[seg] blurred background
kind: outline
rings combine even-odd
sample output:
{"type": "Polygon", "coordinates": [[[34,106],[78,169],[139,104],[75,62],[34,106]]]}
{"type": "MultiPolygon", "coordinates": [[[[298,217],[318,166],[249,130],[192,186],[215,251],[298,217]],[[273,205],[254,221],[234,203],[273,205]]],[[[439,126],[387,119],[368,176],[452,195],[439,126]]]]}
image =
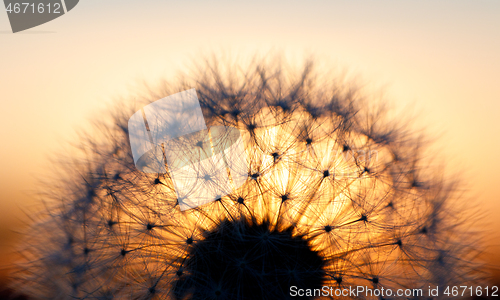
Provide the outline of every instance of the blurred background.
{"type": "Polygon", "coordinates": [[[446,164],[449,174],[460,174],[472,206],[481,210],[481,218],[477,228],[484,234],[485,240],[483,257],[493,269],[500,265],[500,137],[500,0],[406,1],[241,1],[83,0],[67,14],[50,22],[26,31],[12,34],[5,10],[0,11],[0,287],[6,283],[6,274],[14,256],[14,247],[19,239],[17,232],[29,225],[29,215],[39,206],[40,200],[36,195],[36,183],[45,176],[50,165],[49,156],[62,150],[68,141],[77,141],[76,130],[85,128],[92,119],[103,117],[102,110],[118,97],[135,93],[141,82],[155,84],[160,78],[173,76],[201,54],[226,52],[240,56],[281,52],[298,62],[312,54],[320,65],[340,67],[362,83],[381,88],[386,98],[401,112],[403,117],[416,116],[416,126],[425,129],[435,141],[433,147],[446,164]]]}

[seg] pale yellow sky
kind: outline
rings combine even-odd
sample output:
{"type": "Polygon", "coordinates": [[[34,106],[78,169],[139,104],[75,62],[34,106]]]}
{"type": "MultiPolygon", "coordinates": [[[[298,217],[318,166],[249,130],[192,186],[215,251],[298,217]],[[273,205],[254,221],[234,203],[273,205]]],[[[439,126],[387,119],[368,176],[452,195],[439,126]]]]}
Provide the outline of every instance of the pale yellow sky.
{"type": "MultiPolygon", "coordinates": [[[[47,165],[47,156],[74,137],[74,130],[83,126],[114,97],[131,93],[139,80],[153,83],[162,76],[169,76],[199,54],[223,49],[235,53],[282,51],[294,57],[302,58],[309,54],[316,54],[320,62],[336,63],[362,76],[362,80],[374,86],[384,87],[388,97],[397,108],[411,108],[418,116],[418,122],[437,138],[436,143],[453,172],[462,172],[472,196],[483,209],[484,215],[496,237],[500,240],[500,188],[498,172],[500,168],[500,83],[500,1],[333,1],[176,1],[85,0],[66,15],[53,21],[23,33],[11,34],[6,12],[0,12],[0,99],[2,116],[0,120],[0,233],[15,229],[22,219],[21,210],[30,208],[34,202],[30,192],[37,177],[47,165]]],[[[0,246],[10,245],[10,240],[0,238],[0,246]]]]}

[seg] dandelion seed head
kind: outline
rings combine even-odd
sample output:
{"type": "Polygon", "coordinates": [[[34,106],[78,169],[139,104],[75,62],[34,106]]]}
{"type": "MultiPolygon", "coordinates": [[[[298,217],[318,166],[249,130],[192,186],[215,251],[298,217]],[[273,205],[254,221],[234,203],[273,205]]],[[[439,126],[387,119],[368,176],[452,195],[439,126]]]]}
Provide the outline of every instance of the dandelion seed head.
{"type": "MultiPolygon", "coordinates": [[[[302,70],[295,70],[284,63],[256,60],[246,66],[209,59],[190,74],[151,90],[145,100],[123,100],[88,136],[83,136],[73,156],[60,166],[60,174],[43,195],[49,207],[29,231],[22,252],[25,258],[20,264],[16,277],[18,286],[37,299],[288,299],[290,286],[314,289],[324,285],[342,287],[361,285],[388,288],[441,286],[474,280],[476,267],[472,242],[454,202],[458,199],[455,183],[446,179],[422,159],[422,141],[409,130],[404,121],[389,119],[384,104],[363,94],[352,85],[329,74],[315,73],[313,64],[308,62],[302,70]],[[214,201],[182,212],[178,206],[188,195],[177,194],[170,174],[143,173],[134,164],[128,138],[127,121],[135,111],[154,100],[195,87],[207,126],[230,126],[240,131],[248,164],[236,172],[249,176],[244,183],[225,194],[220,194],[221,187],[227,186],[210,166],[189,177],[215,196],[214,201]]],[[[207,147],[202,140],[194,144],[202,151],[207,147]]]]}

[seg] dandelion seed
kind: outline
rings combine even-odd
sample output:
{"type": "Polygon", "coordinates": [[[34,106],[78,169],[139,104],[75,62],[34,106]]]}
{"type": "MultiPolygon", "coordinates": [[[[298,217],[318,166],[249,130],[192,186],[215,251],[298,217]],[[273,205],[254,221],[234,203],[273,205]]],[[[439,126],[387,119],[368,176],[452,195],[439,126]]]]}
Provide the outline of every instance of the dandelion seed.
{"type": "MultiPolygon", "coordinates": [[[[421,141],[402,125],[384,116],[384,107],[365,97],[349,84],[314,72],[313,64],[307,64],[303,71],[294,71],[282,65],[262,61],[246,66],[225,67],[216,60],[200,66],[199,71],[190,77],[184,77],[176,84],[166,84],[141,103],[123,101],[110,115],[112,122],[103,122],[83,140],[71,163],[61,164],[62,175],[47,191],[48,212],[29,230],[22,252],[24,256],[16,274],[18,288],[39,299],[288,299],[290,286],[312,290],[324,286],[345,287],[358,285],[389,288],[422,288],[474,281],[477,275],[473,240],[466,230],[467,220],[456,214],[455,201],[458,197],[454,184],[443,179],[420,158],[421,141]],[[248,175],[246,182],[227,195],[218,194],[227,183],[215,175],[216,166],[209,166],[187,179],[194,180],[214,197],[215,201],[181,212],[178,204],[190,195],[177,195],[169,173],[159,175],[138,171],[135,167],[128,139],[127,122],[132,114],[152,101],[195,87],[207,126],[232,126],[240,131],[248,159],[246,167],[235,171],[248,175]]],[[[196,150],[202,152],[206,144],[199,140],[196,150]]]]}

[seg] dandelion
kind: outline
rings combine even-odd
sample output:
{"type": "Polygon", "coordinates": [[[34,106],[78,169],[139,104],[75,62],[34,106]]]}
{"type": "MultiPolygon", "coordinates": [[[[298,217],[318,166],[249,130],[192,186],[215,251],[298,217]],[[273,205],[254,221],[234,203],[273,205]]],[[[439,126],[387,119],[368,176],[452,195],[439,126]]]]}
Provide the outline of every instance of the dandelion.
{"type": "MultiPolygon", "coordinates": [[[[352,85],[315,71],[311,62],[298,72],[279,63],[260,60],[243,66],[234,64],[225,67],[216,60],[210,60],[189,76],[184,75],[175,83],[166,83],[143,100],[124,101],[103,121],[99,121],[92,132],[83,138],[71,158],[60,164],[60,173],[43,194],[48,209],[30,229],[22,253],[25,257],[16,273],[18,287],[36,299],[290,299],[290,288],[316,290],[324,286],[339,288],[354,286],[391,289],[422,288],[472,282],[476,275],[473,241],[467,231],[467,223],[457,205],[459,195],[456,182],[447,180],[422,159],[422,141],[399,120],[390,120],[381,102],[364,96],[352,85]],[[143,173],[135,167],[128,138],[127,121],[137,109],[155,100],[191,88],[196,90],[207,126],[230,126],[240,131],[248,161],[243,172],[249,175],[245,183],[226,195],[217,196],[212,202],[182,212],[170,174],[143,173]]],[[[194,175],[199,182],[210,180],[204,187],[208,189],[228,185],[211,176],[214,170],[207,168],[194,175]]],[[[302,298],[312,299],[320,296],[316,294],[302,298]]],[[[333,299],[335,295],[320,295],[333,299]]]]}

